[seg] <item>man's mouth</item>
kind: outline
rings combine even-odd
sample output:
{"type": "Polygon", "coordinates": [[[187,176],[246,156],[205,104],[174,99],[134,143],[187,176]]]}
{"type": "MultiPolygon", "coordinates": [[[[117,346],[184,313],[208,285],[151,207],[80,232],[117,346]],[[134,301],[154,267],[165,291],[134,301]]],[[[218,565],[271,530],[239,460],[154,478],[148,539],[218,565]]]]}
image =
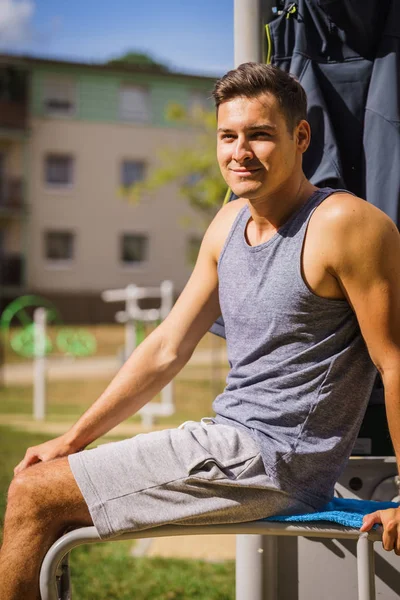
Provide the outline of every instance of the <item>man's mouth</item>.
{"type": "Polygon", "coordinates": [[[250,176],[254,174],[256,172],[260,170],[259,168],[237,168],[235,169],[230,169],[232,172],[240,176],[250,176]]]}

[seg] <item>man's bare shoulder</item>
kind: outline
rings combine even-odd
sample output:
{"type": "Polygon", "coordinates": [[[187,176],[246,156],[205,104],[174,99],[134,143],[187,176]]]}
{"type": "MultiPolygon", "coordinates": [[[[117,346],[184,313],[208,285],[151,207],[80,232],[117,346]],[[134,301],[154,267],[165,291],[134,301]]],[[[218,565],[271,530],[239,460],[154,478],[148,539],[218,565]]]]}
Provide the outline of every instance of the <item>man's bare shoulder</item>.
{"type": "Polygon", "coordinates": [[[396,243],[399,234],[395,223],[382,211],[361,198],[347,193],[338,192],[331,195],[317,208],[310,224],[310,236],[318,236],[321,254],[325,256],[326,264],[337,265],[347,263],[353,256],[356,261],[365,261],[374,254],[380,254],[379,250],[392,242],[396,243]]]}
{"type": "Polygon", "coordinates": [[[352,194],[342,192],[338,192],[328,197],[315,211],[314,224],[320,231],[329,236],[333,235],[340,238],[345,235],[350,235],[361,236],[365,239],[369,236],[385,235],[388,230],[397,230],[395,223],[380,209],[359,197],[352,194]]]}
{"type": "Polygon", "coordinates": [[[238,214],[243,207],[248,203],[247,200],[239,198],[224,205],[218,212],[214,218],[206,234],[212,246],[214,255],[217,262],[227,237],[238,214]]]}
{"type": "Polygon", "coordinates": [[[321,226],[325,228],[334,230],[336,232],[341,229],[352,230],[357,230],[360,225],[377,229],[391,225],[396,227],[392,220],[382,211],[365,200],[352,194],[343,192],[337,192],[328,197],[318,208],[315,213],[315,220],[321,226]]]}

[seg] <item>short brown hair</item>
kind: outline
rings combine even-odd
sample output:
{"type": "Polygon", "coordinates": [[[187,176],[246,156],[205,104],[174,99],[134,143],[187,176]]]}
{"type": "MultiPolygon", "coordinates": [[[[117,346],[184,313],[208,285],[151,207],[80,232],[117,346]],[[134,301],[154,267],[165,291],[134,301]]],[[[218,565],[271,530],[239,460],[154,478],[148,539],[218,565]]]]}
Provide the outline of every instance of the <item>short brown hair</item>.
{"type": "Polygon", "coordinates": [[[213,97],[215,101],[217,112],[221,103],[240,97],[254,98],[266,93],[270,93],[277,98],[282,113],[286,121],[290,134],[300,121],[307,118],[307,98],[304,90],[296,78],[288,73],[270,65],[259,63],[249,62],[241,64],[238,68],[230,71],[217,81],[213,91],[213,97]]]}

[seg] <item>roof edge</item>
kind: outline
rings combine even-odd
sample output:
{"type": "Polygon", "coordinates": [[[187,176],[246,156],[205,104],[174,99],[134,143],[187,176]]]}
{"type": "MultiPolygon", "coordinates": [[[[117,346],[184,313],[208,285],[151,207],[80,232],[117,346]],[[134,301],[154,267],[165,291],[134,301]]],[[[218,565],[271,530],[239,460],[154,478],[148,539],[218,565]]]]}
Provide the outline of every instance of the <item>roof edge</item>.
{"type": "Polygon", "coordinates": [[[219,77],[214,75],[209,75],[191,74],[170,70],[165,71],[156,66],[152,67],[148,65],[129,65],[125,64],[117,65],[111,65],[103,63],[74,61],[52,58],[46,58],[27,55],[0,53],[0,65],[9,64],[22,68],[29,68],[33,65],[41,65],[68,66],[97,71],[101,71],[117,73],[155,75],[162,77],[176,77],[194,80],[214,81],[219,77]]]}

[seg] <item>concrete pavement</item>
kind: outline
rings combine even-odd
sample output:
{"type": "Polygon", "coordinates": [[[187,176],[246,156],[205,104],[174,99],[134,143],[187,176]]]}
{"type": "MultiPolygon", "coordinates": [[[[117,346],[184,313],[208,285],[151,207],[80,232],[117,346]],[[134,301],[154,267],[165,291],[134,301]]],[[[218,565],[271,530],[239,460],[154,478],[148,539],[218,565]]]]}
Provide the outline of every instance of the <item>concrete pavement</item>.
{"type": "Polygon", "coordinates": [[[132,556],[140,556],[170,558],[192,559],[209,561],[210,562],[220,562],[226,560],[235,560],[236,546],[236,535],[218,535],[181,536],[160,538],[152,538],[140,540],[136,543],[132,550],[132,556]]]}
{"type": "MultiPolygon", "coordinates": [[[[95,379],[100,377],[111,378],[118,370],[122,365],[121,361],[115,356],[95,356],[88,358],[76,358],[72,357],[52,358],[47,358],[46,362],[47,380],[77,379],[88,378],[95,379]]],[[[32,383],[33,379],[33,361],[24,361],[24,362],[12,364],[8,363],[3,366],[3,380],[5,385],[19,385],[32,383]]],[[[222,367],[226,367],[228,363],[227,358],[226,349],[222,348],[217,350],[196,350],[190,360],[187,366],[208,366],[213,363],[222,367]]]]}

